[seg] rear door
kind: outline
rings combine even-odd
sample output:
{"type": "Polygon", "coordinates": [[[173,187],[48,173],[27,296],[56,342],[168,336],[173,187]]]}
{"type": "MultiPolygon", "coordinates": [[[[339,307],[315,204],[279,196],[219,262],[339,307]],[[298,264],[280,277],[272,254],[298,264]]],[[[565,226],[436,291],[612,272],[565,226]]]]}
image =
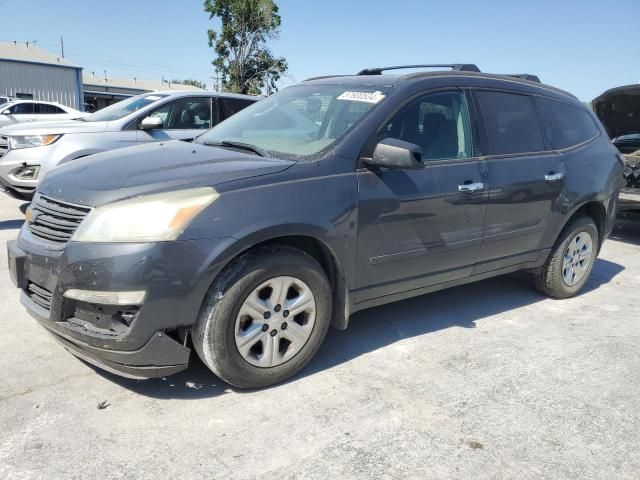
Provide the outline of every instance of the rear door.
{"type": "Polygon", "coordinates": [[[554,212],[558,209],[560,198],[564,189],[564,168],[562,155],[552,149],[543,132],[542,119],[533,96],[508,91],[477,90],[474,95],[479,109],[482,141],[488,171],[489,187],[483,244],[478,264],[474,274],[538,259],[543,243],[544,234],[554,212]]]}
{"type": "Polygon", "coordinates": [[[419,145],[422,150],[425,169],[380,169],[360,168],[357,173],[359,189],[359,223],[357,265],[358,290],[353,294],[355,303],[377,297],[397,293],[468,276],[480,252],[483,222],[486,207],[487,193],[482,162],[474,153],[473,140],[473,124],[467,96],[463,90],[455,89],[424,94],[411,101],[381,127],[377,139],[394,138],[419,145]]]}
{"type": "Polygon", "coordinates": [[[163,123],[162,129],[148,130],[137,130],[137,141],[142,142],[168,140],[190,140],[212,127],[212,119],[213,107],[211,97],[198,96],[180,98],[169,102],[151,111],[147,116],[160,118],[163,123]]]}

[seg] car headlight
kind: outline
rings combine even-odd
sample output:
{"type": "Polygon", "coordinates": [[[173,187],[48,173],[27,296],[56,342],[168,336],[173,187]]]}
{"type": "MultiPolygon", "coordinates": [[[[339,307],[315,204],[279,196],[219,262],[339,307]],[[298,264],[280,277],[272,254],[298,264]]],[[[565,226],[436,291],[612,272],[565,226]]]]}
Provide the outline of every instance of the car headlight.
{"type": "Polygon", "coordinates": [[[11,149],[20,149],[27,148],[44,146],[49,145],[55,143],[58,139],[62,137],[62,134],[57,134],[53,135],[35,135],[13,136],[9,136],[9,143],[11,149]]]}
{"type": "Polygon", "coordinates": [[[85,242],[149,242],[174,240],[180,235],[195,216],[219,197],[218,193],[211,187],[200,188],[149,195],[117,202],[96,208],[90,212],[72,237],[72,241],[85,242]]]}

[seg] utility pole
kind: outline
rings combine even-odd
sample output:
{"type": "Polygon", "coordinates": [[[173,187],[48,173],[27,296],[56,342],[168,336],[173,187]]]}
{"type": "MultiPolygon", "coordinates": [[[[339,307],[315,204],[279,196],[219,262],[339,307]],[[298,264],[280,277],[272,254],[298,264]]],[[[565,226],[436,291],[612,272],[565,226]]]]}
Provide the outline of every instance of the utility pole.
{"type": "Polygon", "coordinates": [[[63,38],[61,35],[60,39],[61,51],[61,57],[64,58],[65,58],[64,51],[64,45],[63,38]]]}

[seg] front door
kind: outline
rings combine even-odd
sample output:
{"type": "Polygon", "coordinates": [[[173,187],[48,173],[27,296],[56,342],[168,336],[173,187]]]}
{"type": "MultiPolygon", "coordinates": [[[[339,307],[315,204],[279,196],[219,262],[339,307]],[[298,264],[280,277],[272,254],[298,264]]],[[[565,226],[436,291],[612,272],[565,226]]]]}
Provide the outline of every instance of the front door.
{"type": "Polygon", "coordinates": [[[359,224],[357,266],[357,289],[352,296],[356,303],[372,298],[397,293],[468,276],[479,255],[487,195],[482,161],[473,156],[472,132],[467,97],[462,90],[433,92],[410,102],[379,131],[378,140],[391,137],[419,145],[422,149],[425,168],[418,170],[390,169],[360,169],[357,174],[359,187],[359,224]]]}
{"type": "Polygon", "coordinates": [[[151,130],[138,130],[137,135],[137,141],[141,142],[171,140],[190,140],[201,134],[212,126],[212,106],[211,97],[191,97],[181,98],[167,103],[150,112],[148,116],[157,117],[161,119],[163,123],[162,128],[151,130]]]}
{"type": "Polygon", "coordinates": [[[564,189],[564,170],[562,154],[552,151],[545,140],[540,117],[533,98],[527,95],[499,91],[477,91],[476,96],[481,111],[484,151],[489,154],[486,158],[489,180],[489,195],[482,252],[475,273],[536,260],[540,254],[544,235],[564,189]]]}

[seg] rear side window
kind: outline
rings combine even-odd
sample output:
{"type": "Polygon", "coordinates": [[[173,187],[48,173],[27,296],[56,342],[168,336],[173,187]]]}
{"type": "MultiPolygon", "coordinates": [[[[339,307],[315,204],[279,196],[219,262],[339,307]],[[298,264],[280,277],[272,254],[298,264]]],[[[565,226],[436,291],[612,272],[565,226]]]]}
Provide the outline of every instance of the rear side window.
{"type": "Polygon", "coordinates": [[[56,106],[47,104],[35,104],[35,113],[44,114],[62,114],[66,113],[65,111],[56,106]]]}
{"type": "Polygon", "coordinates": [[[231,98],[219,98],[220,112],[220,119],[223,120],[231,116],[245,108],[254,102],[246,100],[231,98]]]}
{"type": "Polygon", "coordinates": [[[539,152],[544,150],[544,139],[539,117],[530,96],[500,92],[478,91],[477,95],[482,110],[489,143],[489,153],[495,155],[539,152]]]}
{"type": "Polygon", "coordinates": [[[537,98],[546,122],[546,129],[547,137],[552,141],[554,148],[559,149],[568,148],[577,145],[595,137],[599,131],[594,121],[588,112],[566,103],[545,98],[537,98]]]}

